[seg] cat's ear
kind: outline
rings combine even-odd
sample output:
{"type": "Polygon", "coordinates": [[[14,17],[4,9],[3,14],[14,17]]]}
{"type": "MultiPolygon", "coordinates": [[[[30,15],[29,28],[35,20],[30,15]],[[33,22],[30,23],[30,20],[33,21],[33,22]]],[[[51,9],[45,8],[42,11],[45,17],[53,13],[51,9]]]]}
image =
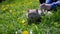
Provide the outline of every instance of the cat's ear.
{"type": "Polygon", "coordinates": [[[36,9],[37,14],[38,13],[38,9],[36,9]]]}

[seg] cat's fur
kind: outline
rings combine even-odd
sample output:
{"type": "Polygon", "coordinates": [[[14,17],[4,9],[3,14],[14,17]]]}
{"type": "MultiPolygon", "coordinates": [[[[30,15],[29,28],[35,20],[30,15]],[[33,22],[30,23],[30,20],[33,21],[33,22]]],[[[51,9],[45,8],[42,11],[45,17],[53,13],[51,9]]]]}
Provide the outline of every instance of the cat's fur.
{"type": "Polygon", "coordinates": [[[36,9],[30,10],[30,9],[26,12],[28,12],[27,15],[28,22],[29,24],[33,23],[37,22],[36,23],[41,21],[41,17],[43,14],[44,13],[40,10],[36,9]]]}

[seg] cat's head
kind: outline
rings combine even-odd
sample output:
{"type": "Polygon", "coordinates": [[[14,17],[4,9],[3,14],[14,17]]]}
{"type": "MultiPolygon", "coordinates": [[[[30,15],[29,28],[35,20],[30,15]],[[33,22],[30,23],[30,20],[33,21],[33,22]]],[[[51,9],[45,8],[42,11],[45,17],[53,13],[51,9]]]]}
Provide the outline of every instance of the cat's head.
{"type": "Polygon", "coordinates": [[[39,12],[38,14],[38,9],[29,10],[31,9],[27,10],[28,14],[27,16],[29,20],[33,21],[37,21],[40,17],[39,12]]]}

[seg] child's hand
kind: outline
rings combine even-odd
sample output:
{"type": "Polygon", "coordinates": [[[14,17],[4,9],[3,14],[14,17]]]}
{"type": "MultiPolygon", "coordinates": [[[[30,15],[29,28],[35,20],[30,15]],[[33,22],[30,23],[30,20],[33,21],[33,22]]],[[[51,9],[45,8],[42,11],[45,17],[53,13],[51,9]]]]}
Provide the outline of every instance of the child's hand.
{"type": "Polygon", "coordinates": [[[51,9],[51,5],[49,4],[47,4],[43,3],[43,5],[42,3],[40,7],[42,8],[40,9],[49,10],[51,9]]]}
{"type": "Polygon", "coordinates": [[[40,5],[41,9],[45,9],[45,3],[44,3],[40,5]]]}

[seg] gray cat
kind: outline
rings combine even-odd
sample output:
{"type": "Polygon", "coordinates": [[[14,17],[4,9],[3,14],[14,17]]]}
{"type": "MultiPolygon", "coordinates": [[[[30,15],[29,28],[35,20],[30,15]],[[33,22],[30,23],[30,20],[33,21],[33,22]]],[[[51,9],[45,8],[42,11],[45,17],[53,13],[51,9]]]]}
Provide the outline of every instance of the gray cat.
{"type": "Polygon", "coordinates": [[[30,10],[30,9],[26,12],[29,12],[27,14],[28,24],[35,23],[36,21],[36,23],[41,21],[41,16],[44,14],[43,11],[36,9],[30,10]]]}

